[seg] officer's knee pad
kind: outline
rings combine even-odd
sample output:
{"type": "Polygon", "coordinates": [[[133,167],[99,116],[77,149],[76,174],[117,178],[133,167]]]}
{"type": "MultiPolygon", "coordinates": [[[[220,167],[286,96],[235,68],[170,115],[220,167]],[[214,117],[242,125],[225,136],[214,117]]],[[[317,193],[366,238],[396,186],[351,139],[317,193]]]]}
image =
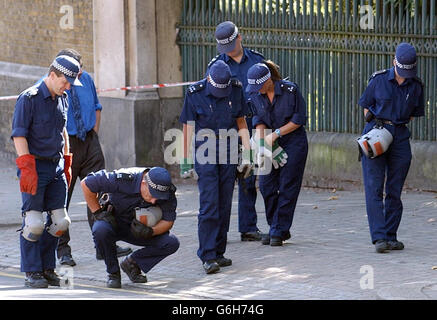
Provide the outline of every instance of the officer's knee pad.
{"type": "Polygon", "coordinates": [[[36,211],[29,211],[25,213],[24,218],[24,226],[22,230],[22,235],[25,239],[29,241],[34,242],[38,241],[42,234],[44,230],[44,223],[43,219],[42,212],[36,211]]]}
{"type": "Polygon", "coordinates": [[[57,209],[53,210],[49,213],[51,217],[52,223],[52,224],[47,227],[47,231],[52,235],[56,237],[60,237],[68,228],[71,222],[70,217],[69,217],[65,208],[61,208],[63,209],[57,209]]]}

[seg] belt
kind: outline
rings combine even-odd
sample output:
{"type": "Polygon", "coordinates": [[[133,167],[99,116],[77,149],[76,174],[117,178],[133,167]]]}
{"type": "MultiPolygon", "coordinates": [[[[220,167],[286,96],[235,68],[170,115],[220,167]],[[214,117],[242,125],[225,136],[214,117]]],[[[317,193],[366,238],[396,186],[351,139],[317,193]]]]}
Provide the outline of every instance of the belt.
{"type": "Polygon", "coordinates": [[[385,124],[397,127],[405,126],[405,124],[394,124],[392,121],[388,120],[383,120],[382,122],[385,124]]]}
{"type": "Polygon", "coordinates": [[[61,157],[43,157],[36,155],[34,155],[35,159],[40,160],[46,161],[50,161],[54,163],[55,163],[59,162],[60,158],[61,157]]]}
{"type": "Polygon", "coordinates": [[[238,133],[234,134],[236,135],[232,134],[201,134],[198,136],[205,138],[205,137],[210,138],[222,139],[235,138],[233,137],[237,138],[238,137],[238,133]]]}
{"type": "Polygon", "coordinates": [[[385,124],[390,125],[396,127],[401,127],[407,125],[405,124],[396,124],[389,120],[387,120],[379,118],[375,118],[375,121],[377,125],[379,121],[380,124],[385,124]]]}
{"type": "MultiPolygon", "coordinates": [[[[92,134],[94,130],[92,129],[88,131],[87,130],[86,137],[87,137],[92,134]]],[[[76,136],[78,135],[69,135],[70,138],[73,138],[80,139],[76,136]]]]}
{"type": "Polygon", "coordinates": [[[385,125],[386,124],[394,126],[393,122],[388,120],[384,120],[382,121],[385,125]]]}

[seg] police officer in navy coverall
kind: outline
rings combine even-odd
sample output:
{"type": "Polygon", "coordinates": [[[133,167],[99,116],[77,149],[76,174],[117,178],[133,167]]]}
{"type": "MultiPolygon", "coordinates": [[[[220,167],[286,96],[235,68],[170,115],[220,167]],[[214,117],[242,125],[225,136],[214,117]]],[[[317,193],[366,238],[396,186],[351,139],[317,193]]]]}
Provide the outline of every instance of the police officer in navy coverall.
{"type": "Polygon", "coordinates": [[[109,172],[102,170],[89,174],[81,183],[85,199],[96,220],[93,225],[92,232],[97,249],[101,252],[105,262],[108,275],[107,286],[111,288],[121,288],[120,266],[133,283],[146,283],[148,278],[140,272],[146,273],[166,257],[176,252],[179,247],[179,241],[175,235],[169,233],[176,218],[177,201],[175,195],[176,187],[172,184],[169,172],[165,169],[160,167],[146,168],[133,167],[109,172]],[[155,205],[162,209],[162,219],[153,227],[142,225],[142,236],[136,236],[132,229],[136,221],[135,210],[139,208],[146,208],[155,205]],[[119,264],[117,259],[116,240],[124,241],[142,247],[129,255],[119,264]],[[98,195],[102,196],[107,193],[110,206],[99,204],[98,195]]]}
{"type": "MultiPolygon", "coordinates": [[[[207,78],[200,81],[190,87],[186,94],[183,108],[180,119],[184,127],[184,139],[187,146],[191,145],[190,141],[193,128],[196,134],[195,149],[195,170],[198,176],[198,184],[200,205],[198,219],[198,226],[199,248],[197,253],[203,264],[204,269],[207,274],[218,272],[221,267],[232,265],[232,260],[224,257],[227,239],[238,158],[238,136],[237,129],[242,129],[240,133],[245,150],[250,150],[249,135],[244,117],[242,85],[239,81],[231,78],[231,72],[228,65],[222,61],[218,61],[211,66],[207,78]],[[232,134],[227,135],[219,130],[234,130],[235,145],[231,143],[232,134]],[[208,145],[211,146],[210,141],[212,141],[212,148],[204,148],[208,145]],[[206,132],[209,128],[209,137],[206,132]],[[206,136],[201,136],[204,131],[206,136]],[[202,158],[206,156],[209,160],[202,158]]],[[[185,147],[184,157],[187,157],[187,151],[185,147]]]]}
{"type": "Polygon", "coordinates": [[[281,79],[277,66],[271,60],[253,65],[248,72],[248,83],[247,90],[256,109],[256,114],[253,119],[253,124],[256,128],[256,141],[263,141],[260,145],[273,149],[273,162],[279,161],[282,165],[275,165],[268,174],[260,174],[259,179],[260,190],[265,204],[267,221],[270,228],[268,235],[263,236],[262,243],[266,245],[281,246],[284,240],[290,238],[290,230],[298,197],[300,191],[308,150],[308,143],[305,129],[306,119],[306,105],[298,87],[295,83],[281,79]],[[267,135],[267,129],[274,131],[267,135]],[[284,159],[285,153],[289,157],[284,159]]]}
{"type": "Polygon", "coordinates": [[[21,259],[21,271],[26,273],[25,285],[34,288],[46,288],[50,285],[59,286],[60,281],[54,270],[56,265],[55,252],[59,237],[67,230],[70,222],[66,209],[67,190],[71,177],[71,160],[72,156],[69,152],[68,137],[65,126],[68,106],[67,97],[64,91],[74,84],[81,85],[77,77],[80,69],[79,62],[67,56],[57,56],[51,65],[47,76],[38,84],[24,91],[19,97],[16,103],[12,124],[12,136],[18,156],[16,160],[22,195],[22,204],[23,225],[20,235],[21,259]],[[48,213],[46,222],[43,221],[43,211],[48,213]]]}
{"type": "MultiPolygon", "coordinates": [[[[221,60],[227,63],[230,68],[232,77],[238,79],[243,85],[244,104],[249,99],[245,90],[247,86],[247,71],[251,66],[264,60],[264,56],[260,53],[242,46],[242,37],[238,30],[237,26],[231,21],[226,21],[219,24],[216,28],[215,35],[217,43],[217,49],[220,54],[213,59],[209,64],[205,75],[207,75],[212,65],[217,61],[221,60]]],[[[257,192],[255,184],[256,180],[256,176],[252,175],[245,179],[239,179],[238,183],[239,187],[238,198],[238,229],[241,234],[241,241],[257,241],[261,240],[261,234],[257,226],[257,215],[255,206],[256,202],[257,192]]],[[[247,105],[247,124],[250,136],[252,133],[252,110],[247,105]]]]}
{"type": "Polygon", "coordinates": [[[401,198],[402,189],[409,170],[412,157],[409,139],[411,133],[406,125],[412,118],[424,116],[424,102],[422,82],[417,78],[416,53],[414,47],[407,43],[402,43],[397,46],[392,68],[376,72],[371,77],[367,87],[359,100],[359,104],[363,109],[368,123],[364,126],[363,135],[373,129],[376,119],[383,120],[383,126],[393,135],[393,141],[386,152],[375,158],[371,159],[362,154],[361,158],[366,198],[366,206],[372,243],[379,254],[390,250],[400,250],[404,249],[404,244],[397,240],[397,230],[400,223],[403,209],[401,198]],[[385,198],[383,200],[384,184],[385,183],[385,198]]]}

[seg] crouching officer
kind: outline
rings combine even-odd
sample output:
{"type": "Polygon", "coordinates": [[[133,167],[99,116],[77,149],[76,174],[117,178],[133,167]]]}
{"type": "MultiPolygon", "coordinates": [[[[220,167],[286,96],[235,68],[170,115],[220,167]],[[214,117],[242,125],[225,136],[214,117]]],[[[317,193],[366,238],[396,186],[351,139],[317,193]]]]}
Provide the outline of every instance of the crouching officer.
{"type": "Polygon", "coordinates": [[[169,172],[165,169],[160,167],[146,168],[133,167],[109,172],[102,170],[89,174],[81,183],[87,205],[94,214],[95,220],[92,231],[96,247],[102,255],[104,259],[108,276],[107,286],[111,288],[121,288],[121,282],[120,267],[128,276],[133,283],[146,283],[148,278],[140,272],[146,273],[162,260],[177,251],[179,247],[179,242],[175,235],[169,233],[176,218],[177,201],[175,195],[176,187],[172,184],[169,172]],[[136,211],[153,206],[159,207],[163,217],[152,227],[145,222],[139,222],[136,217],[136,211]],[[117,256],[116,241],[121,240],[144,248],[135,251],[124,259],[119,266],[117,256]]]}
{"type": "Polygon", "coordinates": [[[424,108],[423,85],[416,75],[416,52],[413,46],[407,43],[402,43],[397,46],[392,68],[376,72],[371,77],[367,87],[359,100],[359,104],[363,109],[367,123],[364,128],[363,135],[370,133],[377,123],[391,133],[392,139],[391,143],[386,151],[375,149],[376,156],[367,157],[364,152],[361,157],[366,200],[367,213],[372,242],[375,246],[376,252],[383,253],[389,250],[402,250],[404,247],[403,243],[397,240],[397,232],[401,219],[403,207],[401,199],[401,192],[408,173],[412,157],[411,149],[409,140],[410,132],[406,124],[415,117],[424,116],[424,108]],[[385,184],[385,199],[383,196],[385,184]]]}

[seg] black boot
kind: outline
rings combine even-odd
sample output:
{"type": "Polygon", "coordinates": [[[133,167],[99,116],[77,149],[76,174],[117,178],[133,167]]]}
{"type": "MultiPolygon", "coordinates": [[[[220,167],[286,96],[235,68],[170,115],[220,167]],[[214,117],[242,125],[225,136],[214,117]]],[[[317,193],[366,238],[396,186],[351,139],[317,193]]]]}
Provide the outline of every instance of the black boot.
{"type": "Polygon", "coordinates": [[[281,237],[272,236],[270,239],[270,246],[281,246],[283,245],[283,241],[281,237]]]}
{"type": "Polygon", "coordinates": [[[26,272],[25,285],[26,287],[35,288],[48,288],[49,283],[48,282],[44,276],[42,272],[26,272]]]}
{"type": "Polygon", "coordinates": [[[107,287],[110,288],[121,288],[121,278],[120,271],[117,272],[108,274],[107,287]]]}
{"type": "Polygon", "coordinates": [[[129,247],[123,248],[117,245],[116,247],[117,251],[117,257],[121,257],[129,255],[131,252],[132,254],[132,249],[129,247]]]}
{"type": "Polygon", "coordinates": [[[270,243],[270,236],[269,234],[265,234],[262,236],[261,243],[264,245],[269,245],[270,243]]]}
{"type": "Polygon", "coordinates": [[[73,259],[71,254],[66,254],[62,256],[61,256],[60,260],[60,264],[63,265],[67,265],[72,266],[72,267],[76,265],[76,263],[73,259]]]}
{"type": "Polygon", "coordinates": [[[256,231],[241,233],[241,241],[260,241],[262,238],[262,233],[258,230],[256,231]]]}
{"type": "Polygon", "coordinates": [[[375,245],[375,249],[377,253],[384,253],[388,251],[389,250],[389,246],[386,240],[377,240],[374,245],[375,245]]]}
{"type": "Polygon", "coordinates": [[[141,270],[133,259],[129,256],[123,260],[120,264],[121,269],[127,274],[130,280],[134,283],[145,283],[147,282],[147,278],[146,276],[141,274],[141,270]]]}
{"type": "Polygon", "coordinates": [[[224,257],[225,256],[221,256],[216,259],[216,261],[220,267],[222,267],[231,266],[232,264],[232,260],[224,257]]]}
{"type": "Polygon", "coordinates": [[[45,270],[43,274],[44,277],[47,281],[50,286],[60,286],[60,279],[53,269],[49,269],[51,270],[45,270]]]}
{"type": "Polygon", "coordinates": [[[282,236],[282,240],[285,241],[291,238],[291,235],[289,231],[288,231],[282,236]]]}
{"type": "Polygon", "coordinates": [[[216,260],[208,260],[203,263],[203,267],[206,273],[206,274],[210,274],[215,273],[220,270],[220,267],[216,260]]]}
{"type": "Polygon", "coordinates": [[[391,241],[387,241],[388,246],[388,250],[403,250],[404,248],[404,244],[402,242],[395,240],[391,241]]]}

